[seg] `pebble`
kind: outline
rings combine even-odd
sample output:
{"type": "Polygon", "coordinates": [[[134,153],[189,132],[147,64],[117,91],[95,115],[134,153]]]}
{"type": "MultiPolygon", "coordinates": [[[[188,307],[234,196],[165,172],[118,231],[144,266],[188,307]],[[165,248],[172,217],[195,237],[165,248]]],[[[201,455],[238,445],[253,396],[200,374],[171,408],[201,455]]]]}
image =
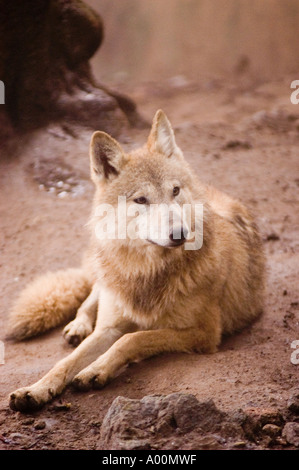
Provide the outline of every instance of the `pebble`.
{"type": "Polygon", "coordinates": [[[40,430],[45,429],[46,425],[46,422],[43,420],[38,420],[37,422],[36,420],[34,427],[36,430],[40,430]]]}
{"type": "Polygon", "coordinates": [[[237,441],[231,445],[233,446],[231,447],[238,448],[244,448],[246,446],[246,442],[244,441],[237,441]]]}
{"type": "Polygon", "coordinates": [[[280,445],[285,446],[287,445],[287,441],[283,438],[279,437],[277,437],[275,441],[276,441],[276,443],[280,445]]]}
{"type": "Polygon", "coordinates": [[[60,403],[53,405],[53,410],[56,411],[67,411],[71,409],[72,405],[71,403],[60,403]]]}
{"type": "Polygon", "coordinates": [[[15,439],[19,439],[27,437],[27,436],[21,433],[15,432],[13,434],[12,432],[9,436],[10,438],[15,439]]]}
{"type": "Polygon", "coordinates": [[[26,426],[29,425],[33,424],[35,420],[33,419],[35,418],[26,418],[28,419],[24,419],[22,422],[22,424],[26,426]]]}

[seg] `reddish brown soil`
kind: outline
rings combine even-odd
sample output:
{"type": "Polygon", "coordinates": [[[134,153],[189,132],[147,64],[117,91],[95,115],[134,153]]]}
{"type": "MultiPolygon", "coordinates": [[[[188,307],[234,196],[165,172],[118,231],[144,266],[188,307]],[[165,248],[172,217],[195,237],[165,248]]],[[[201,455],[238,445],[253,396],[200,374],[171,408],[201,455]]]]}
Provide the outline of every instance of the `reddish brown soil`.
{"type": "MultiPolygon", "coordinates": [[[[299,108],[290,103],[290,78],[280,82],[257,86],[223,85],[221,81],[197,85],[178,80],[160,85],[147,85],[131,93],[145,116],[150,120],[158,107],[164,109],[176,129],[177,141],[200,178],[239,198],[256,213],[262,230],[268,262],[268,281],[264,314],[252,327],[224,341],[218,352],[212,355],[165,354],[131,366],[103,390],[80,394],[67,390],[63,396],[36,413],[22,414],[11,411],[8,406],[8,394],[15,389],[35,382],[59,359],[72,351],[62,338],[60,328],[41,337],[20,343],[5,340],[6,319],[11,304],[24,285],[44,271],[78,265],[87,242],[87,232],[84,226],[88,219],[93,190],[89,181],[88,152],[89,131],[80,131],[75,138],[57,126],[37,133],[25,142],[21,141],[15,156],[2,155],[0,189],[1,235],[1,299],[0,316],[1,338],[5,343],[5,364],[0,366],[0,448],[88,449],[101,448],[100,425],[114,398],[120,395],[131,398],[139,398],[149,394],[192,393],[200,400],[214,399],[216,406],[225,411],[249,407],[282,408],[298,384],[299,366],[291,363],[291,342],[299,339],[299,290],[299,156],[299,108]],[[48,192],[59,181],[65,181],[67,185],[48,192]],[[72,404],[68,409],[59,409],[60,402],[72,404]],[[66,197],[57,197],[56,192],[66,190],[66,197]]],[[[147,132],[125,128],[120,139],[127,150],[144,142],[147,132]]]]}

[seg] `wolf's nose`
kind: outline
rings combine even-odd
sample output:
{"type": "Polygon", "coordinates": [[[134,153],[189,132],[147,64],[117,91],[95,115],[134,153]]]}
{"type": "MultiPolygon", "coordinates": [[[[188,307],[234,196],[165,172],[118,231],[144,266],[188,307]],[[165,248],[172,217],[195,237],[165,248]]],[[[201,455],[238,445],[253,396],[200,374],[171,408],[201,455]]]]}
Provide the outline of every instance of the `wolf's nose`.
{"type": "Polygon", "coordinates": [[[184,232],[184,228],[182,227],[175,227],[171,233],[170,232],[169,238],[173,244],[182,244],[186,239],[184,232]]]}

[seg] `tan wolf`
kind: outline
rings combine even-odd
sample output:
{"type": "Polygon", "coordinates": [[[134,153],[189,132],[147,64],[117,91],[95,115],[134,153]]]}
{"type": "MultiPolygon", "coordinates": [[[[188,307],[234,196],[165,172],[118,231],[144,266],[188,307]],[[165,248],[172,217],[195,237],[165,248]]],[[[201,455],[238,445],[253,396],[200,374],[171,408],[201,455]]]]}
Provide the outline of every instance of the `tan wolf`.
{"type": "MultiPolygon", "coordinates": [[[[63,329],[66,340],[78,346],[70,355],[60,361],[40,380],[34,384],[17,390],[10,395],[10,407],[21,411],[40,407],[62,392],[69,383],[79,390],[102,387],[128,364],[164,352],[191,352],[212,353],[216,351],[223,335],[237,331],[255,319],[262,310],[264,283],[264,257],[261,239],[252,217],[240,202],[200,182],[189,167],[176,143],[172,126],[163,111],[159,110],[155,115],[147,143],[143,147],[126,154],[119,143],[107,134],[99,131],[93,134],[90,145],[91,176],[96,188],[90,224],[91,238],[90,249],[82,268],[46,274],[27,287],[21,294],[10,315],[10,333],[14,338],[21,339],[38,334],[73,318],[76,311],[78,315],[63,329]],[[151,235],[131,237],[97,237],[96,230],[98,221],[97,208],[104,204],[117,208],[120,195],[124,198],[129,209],[134,212],[142,207],[141,220],[162,226],[161,233],[170,227],[166,237],[159,236],[155,226],[151,235]],[[168,223],[174,216],[162,211],[149,216],[151,207],[162,203],[166,206],[174,204],[176,208],[188,205],[192,208],[192,218],[176,217],[173,224],[168,223]],[[200,249],[185,249],[192,232],[194,236],[204,234],[200,249]],[[202,205],[201,224],[196,224],[195,205],[202,205]]],[[[120,219],[116,217],[116,226],[120,226],[120,219]]]]}

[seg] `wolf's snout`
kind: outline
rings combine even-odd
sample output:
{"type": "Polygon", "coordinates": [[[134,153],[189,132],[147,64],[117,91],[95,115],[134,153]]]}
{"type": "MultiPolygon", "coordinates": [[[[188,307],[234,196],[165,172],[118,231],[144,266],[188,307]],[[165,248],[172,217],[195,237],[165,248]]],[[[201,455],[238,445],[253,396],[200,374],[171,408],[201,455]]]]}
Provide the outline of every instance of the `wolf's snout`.
{"type": "Polygon", "coordinates": [[[169,238],[173,245],[180,245],[184,243],[186,239],[186,237],[184,227],[175,227],[171,232],[169,236],[169,238]]]}

